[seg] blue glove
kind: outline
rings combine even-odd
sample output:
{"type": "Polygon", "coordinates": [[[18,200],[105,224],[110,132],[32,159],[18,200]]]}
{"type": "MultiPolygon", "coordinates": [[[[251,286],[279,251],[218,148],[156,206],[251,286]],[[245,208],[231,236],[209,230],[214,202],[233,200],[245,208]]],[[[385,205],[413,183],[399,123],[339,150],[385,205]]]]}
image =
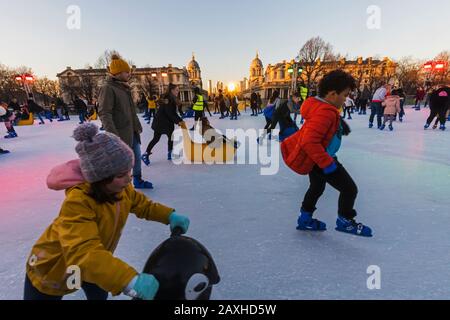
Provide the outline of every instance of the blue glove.
{"type": "Polygon", "coordinates": [[[133,297],[138,298],[144,300],[153,300],[157,293],[159,288],[159,283],[157,279],[153,275],[145,274],[140,274],[131,281],[124,293],[133,297]]]}
{"type": "Polygon", "coordinates": [[[175,228],[179,227],[182,229],[183,233],[183,234],[187,233],[189,226],[190,222],[189,218],[185,217],[186,216],[179,215],[174,212],[174,213],[171,214],[169,218],[170,226],[172,233],[175,228]]]}
{"type": "Polygon", "coordinates": [[[334,173],[338,168],[335,162],[332,163],[332,164],[327,167],[323,169],[324,174],[327,175],[334,173]]]}

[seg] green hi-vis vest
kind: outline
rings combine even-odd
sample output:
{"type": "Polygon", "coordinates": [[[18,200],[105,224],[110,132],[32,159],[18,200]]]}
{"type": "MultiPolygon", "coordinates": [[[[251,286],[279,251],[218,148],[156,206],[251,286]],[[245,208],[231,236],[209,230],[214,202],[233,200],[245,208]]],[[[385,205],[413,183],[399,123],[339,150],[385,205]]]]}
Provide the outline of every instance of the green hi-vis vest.
{"type": "Polygon", "coordinates": [[[305,87],[301,86],[300,89],[300,94],[303,101],[305,101],[308,95],[308,89],[305,87]]]}
{"type": "Polygon", "coordinates": [[[202,95],[197,95],[197,101],[193,106],[193,110],[196,111],[203,111],[204,109],[204,100],[202,95]]]}

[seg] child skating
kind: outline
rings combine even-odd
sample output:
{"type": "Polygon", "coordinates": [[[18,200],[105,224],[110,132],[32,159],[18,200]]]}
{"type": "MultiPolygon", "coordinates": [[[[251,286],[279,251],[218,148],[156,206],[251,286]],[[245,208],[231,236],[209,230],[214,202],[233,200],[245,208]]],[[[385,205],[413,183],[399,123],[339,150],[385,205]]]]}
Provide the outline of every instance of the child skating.
{"type": "Polygon", "coordinates": [[[394,130],[393,126],[393,122],[395,118],[397,113],[401,115],[401,99],[399,96],[395,95],[388,95],[385,100],[382,104],[385,108],[384,109],[384,118],[382,126],[381,125],[380,130],[384,130],[386,128],[386,124],[389,120],[389,130],[392,131],[394,130]]]}
{"type": "Polygon", "coordinates": [[[135,161],[133,151],[118,137],[110,133],[98,134],[98,128],[91,122],[77,128],[74,132],[74,138],[79,142],[75,148],[80,158],[53,169],[47,180],[48,187],[54,190],[65,190],[66,197],[62,205],[59,215],[47,229],[33,247],[27,262],[24,295],[24,300],[60,300],[66,295],[77,290],[68,287],[67,280],[70,275],[67,271],[71,265],[80,269],[81,286],[89,300],[106,300],[109,292],[115,295],[124,294],[145,300],[152,300],[159,288],[159,281],[151,274],[140,274],[128,264],[114,256],[114,251],[117,246],[130,212],[142,219],[159,222],[170,226],[172,230],[179,227],[185,234],[189,226],[189,218],[175,214],[175,210],[150,200],[143,194],[135,191],[131,183],[131,171],[135,161]]]}
{"type": "Polygon", "coordinates": [[[343,105],[348,94],[356,87],[354,78],[343,71],[339,70],[326,74],[319,84],[319,96],[307,99],[302,107],[301,112],[306,121],[304,125],[300,131],[283,142],[281,147],[284,160],[291,169],[302,175],[309,175],[310,185],[303,201],[297,229],[303,231],[327,231],[325,223],[313,218],[317,203],[324,191],[327,183],[340,192],[336,230],[342,232],[365,237],[372,237],[372,230],[368,227],[355,221],[357,214],[354,208],[358,190],[356,185],[349,173],[338,160],[336,155],[341,145],[342,136],[350,134],[350,129],[340,116],[339,108],[343,105]]]}

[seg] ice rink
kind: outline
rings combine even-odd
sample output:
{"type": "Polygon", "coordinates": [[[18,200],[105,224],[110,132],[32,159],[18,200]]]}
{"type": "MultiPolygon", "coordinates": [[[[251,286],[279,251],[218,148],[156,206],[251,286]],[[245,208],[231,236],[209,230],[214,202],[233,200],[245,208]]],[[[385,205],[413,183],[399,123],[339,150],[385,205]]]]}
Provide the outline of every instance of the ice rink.
{"type": "MultiPolygon", "coordinates": [[[[318,205],[316,216],[328,224],[328,231],[320,234],[302,233],[295,229],[302,198],[308,186],[308,178],[296,175],[285,166],[281,159],[279,173],[271,176],[260,175],[260,165],[176,165],[166,160],[167,141],[164,136],[155,149],[150,168],[143,166],[144,177],[154,183],[156,189],[144,192],[152,199],[175,208],[180,213],[191,217],[191,226],[188,235],[200,241],[211,251],[223,281],[212,291],[215,299],[450,299],[450,132],[422,130],[429,109],[418,112],[408,107],[404,123],[394,123],[395,132],[368,129],[368,116],[356,115],[348,122],[354,132],[344,140],[338,156],[358,185],[359,193],[356,206],[358,220],[374,228],[374,238],[368,239],[337,233],[334,229],[337,212],[338,193],[329,186],[318,205]],[[381,268],[381,290],[369,290],[367,286],[367,268],[374,265],[381,268]]],[[[25,263],[31,247],[58,214],[65,193],[48,190],[45,183],[47,175],[52,167],[76,157],[74,140],[70,137],[78,122],[73,115],[73,121],[15,128],[20,138],[9,140],[0,138],[0,146],[13,152],[0,157],[1,204],[0,209],[0,299],[21,299],[25,274],[25,263]]],[[[169,236],[169,228],[163,225],[141,221],[131,215],[115,255],[141,271],[151,251],[169,236]]],[[[262,116],[254,118],[248,109],[237,121],[211,119],[212,125],[218,129],[235,128],[262,128],[265,122],[262,116]]],[[[154,133],[143,121],[143,150],[154,133]]],[[[80,291],[66,299],[85,299],[80,291]]],[[[115,299],[129,299],[121,295],[115,299]]]]}

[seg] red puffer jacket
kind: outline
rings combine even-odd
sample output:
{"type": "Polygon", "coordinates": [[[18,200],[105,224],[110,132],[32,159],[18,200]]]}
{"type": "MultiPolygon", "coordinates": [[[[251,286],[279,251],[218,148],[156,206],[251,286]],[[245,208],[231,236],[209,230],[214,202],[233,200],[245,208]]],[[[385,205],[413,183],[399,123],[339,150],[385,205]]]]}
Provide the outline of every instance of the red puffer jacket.
{"type": "Polygon", "coordinates": [[[334,160],[326,151],[326,149],[339,128],[340,116],[338,108],[313,97],[311,97],[304,102],[301,109],[301,113],[306,122],[298,132],[284,141],[281,146],[281,150],[283,158],[288,167],[300,175],[308,175],[316,164],[323,169],[331,165],[334,160]]]}

